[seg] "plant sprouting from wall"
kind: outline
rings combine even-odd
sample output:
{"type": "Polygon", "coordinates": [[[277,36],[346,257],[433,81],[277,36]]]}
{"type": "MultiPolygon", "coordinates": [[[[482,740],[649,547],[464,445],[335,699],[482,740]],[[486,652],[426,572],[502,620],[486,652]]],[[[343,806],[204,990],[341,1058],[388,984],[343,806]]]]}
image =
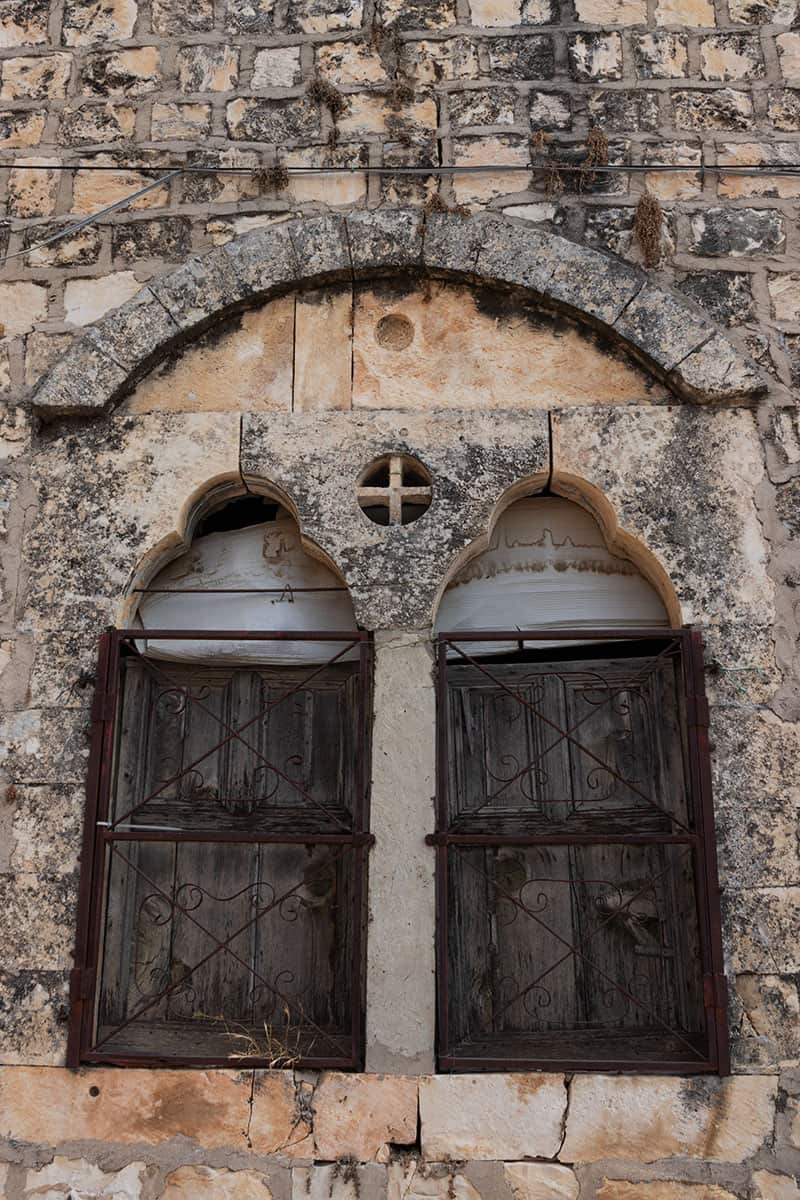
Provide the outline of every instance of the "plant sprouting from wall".
{"type": "Polygon", "coordinates": [[[640,198],[635,213],[633,227],[634,240],[640,248],[645,266],[652,268],[658,266],[661,256],[661,239],[664,221],[664,214],[659,200],[646,190],[640,198]]]}

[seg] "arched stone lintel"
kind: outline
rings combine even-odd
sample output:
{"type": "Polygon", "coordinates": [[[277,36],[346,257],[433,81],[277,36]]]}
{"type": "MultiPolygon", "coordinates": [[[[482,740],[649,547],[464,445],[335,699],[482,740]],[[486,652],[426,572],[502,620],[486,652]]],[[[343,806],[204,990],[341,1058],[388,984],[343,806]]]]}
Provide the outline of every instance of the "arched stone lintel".
{"type": "Polygon", "coordinates": [[[608,334],[682,399],[697,403],[753,402],[767,390],[758,368],[697,308],[678,295],[658,288],[645,273],[613,257],[493,213],[465,217],[449,213],[426,213],[414,208],[305,217],[253,232],[187,262],[173,272],[147,285],[130,301],[103,317],[68,351],[38,385],[32,397],[33,408],[45,419],[98,414],[124,395],[158,363],[176,349],[191,342],[225,315],[264,303],[272,297],[303,287],[394,274],[422,274],[526,292],[538,301],[608,334]]]}

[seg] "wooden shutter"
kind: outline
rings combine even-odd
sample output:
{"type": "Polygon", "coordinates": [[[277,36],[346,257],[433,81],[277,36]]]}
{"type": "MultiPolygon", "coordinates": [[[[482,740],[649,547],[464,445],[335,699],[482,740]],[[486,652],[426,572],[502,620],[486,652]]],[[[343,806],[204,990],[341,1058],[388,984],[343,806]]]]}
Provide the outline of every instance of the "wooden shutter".
{"type": "Polygon", "coordinates": [[[100,759],[99,818],[81,921],[88,927],[75,1006],[82,1011],[70,1055],[82,1061],[289,1064],[356,1066],[360,1060],[363,980],[364,855],[366,847],[366,640],[356,636],[361,662],[301,668],[253,668],[151,661],[137,654],[135,639],[118,633],[111,676],[120,682],[95,750],[100,759]],[[88,1016],[87,977],[94,983],[93,1019],[88,1016]]]}
{"type": "MultiPolygon", "coordinates": [[[[724,1037],[712,980],[721,974],[720,937],[712,893],[715,878],[709,797],[698,730],[697,651],[687,630],[648,640],[614,633],[614,643],[523,650],[515,656],[473,658],[469,642],[443,634],[440,640],[440,771],[438,804],[440,1064],[447,1070],[518,1066],[705,1071],[725,1068],[724,1037]]],[[[497,634],[497,639],[536,641],[536,633],[497,634]]],[[[547,634],[556,644],[568,634],[547,634]]]]}

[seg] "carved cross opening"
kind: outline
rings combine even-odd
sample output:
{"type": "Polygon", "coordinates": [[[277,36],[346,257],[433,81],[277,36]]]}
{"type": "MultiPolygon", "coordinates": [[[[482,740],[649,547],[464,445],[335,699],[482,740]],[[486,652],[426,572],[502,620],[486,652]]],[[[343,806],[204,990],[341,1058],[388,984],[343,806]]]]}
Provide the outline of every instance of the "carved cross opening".
{"type": "Polygon", "coordinates": [[[357,489],[357,499],[362,509],[369,518],[377,523],[392,526],[409,524],[423,514],[430,505],[432,498],[432,488],[430,478],[422,465],[409,457],[399,454],[391,454],[377,461],[365,472],[357,489]]]}

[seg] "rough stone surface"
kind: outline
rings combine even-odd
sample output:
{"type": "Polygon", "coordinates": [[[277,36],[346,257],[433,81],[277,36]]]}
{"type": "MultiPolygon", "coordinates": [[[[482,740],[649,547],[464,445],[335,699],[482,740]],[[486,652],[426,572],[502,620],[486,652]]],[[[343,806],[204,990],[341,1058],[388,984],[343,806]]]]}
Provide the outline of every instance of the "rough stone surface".
{"type": "Polygon", "coordinates": [[[534,1157],[553,1158],[559,1150],[562,1134],[562,1120],[566,1106],[566,1092],[562,1076],[529,1074],[443,1076],[423,1079],[420,1084],[420,1113],[423,1156],[428,1159],[462,1160],[471,1159],[518,1158],[524,1153],[534,1157]]]}
{"type": "Polygon", "coordinates": [[[389,1144],[411,1144],[416,1140],[417,1124],[417,1082],[412,1078],[326,1073],[314,1093],[314,1145],[316,1157],[325,1160],[347,1157],[360,1161],[379,1160],[385,1161],[389,1152],[389,1144]]]}

